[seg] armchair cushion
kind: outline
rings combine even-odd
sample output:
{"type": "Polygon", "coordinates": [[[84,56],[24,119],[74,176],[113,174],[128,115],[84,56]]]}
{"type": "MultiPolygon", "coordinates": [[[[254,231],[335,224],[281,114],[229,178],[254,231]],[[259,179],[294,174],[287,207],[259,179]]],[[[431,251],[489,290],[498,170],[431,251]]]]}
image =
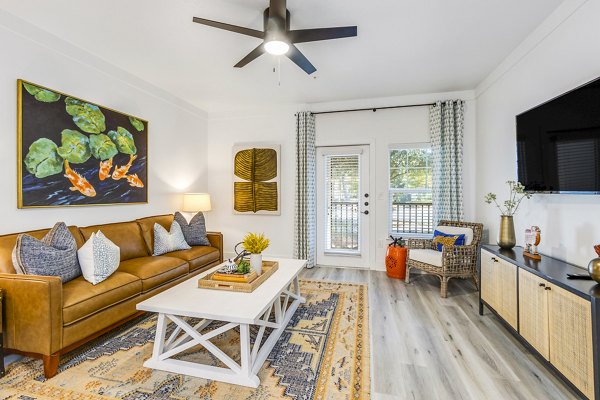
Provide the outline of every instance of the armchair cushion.
{"type": "Polygon", "coordinates": [[[474,236],[473,229],[466,227],[461,227],[442,225],[440,225],[435,228],[435,231],[441,232],[450,235],[461,235],[461,234],[465,235],[465,240],[463,244],[468,245],[472,244],[474,236]]]}
{"type": "Polygon", "coordinates": [[[442,252],[430,249],[409,249],[408,255],[408,259],[435,266],[436,267],[442,267],[442,252]]]}

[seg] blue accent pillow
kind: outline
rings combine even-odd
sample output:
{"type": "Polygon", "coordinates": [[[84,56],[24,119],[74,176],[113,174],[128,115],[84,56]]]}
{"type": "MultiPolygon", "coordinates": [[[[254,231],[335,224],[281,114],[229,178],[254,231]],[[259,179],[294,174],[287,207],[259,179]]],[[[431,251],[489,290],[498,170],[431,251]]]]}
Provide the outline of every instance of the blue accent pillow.
{"type": "Polygon", "coordinates": [[[453,245],[457,246],[461,245],[465,245],[465,234],[449,234],[436,230],[434,232],[433,242],[436,244],[438,251],[442,251],[444,245],[453,245]]]}

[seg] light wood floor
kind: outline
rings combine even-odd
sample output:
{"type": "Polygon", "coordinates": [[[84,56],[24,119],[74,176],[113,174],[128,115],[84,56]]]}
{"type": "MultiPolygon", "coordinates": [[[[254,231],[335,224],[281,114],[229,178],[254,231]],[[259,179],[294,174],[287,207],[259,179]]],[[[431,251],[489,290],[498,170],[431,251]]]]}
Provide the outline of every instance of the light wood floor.
{"type": "Polygon", "coordinates": [[[370,311],[372,398],[381,400],[396,399],[450,400],[454,399],[493,400],[518,399],[577,399],[576,395],[534,358],[500,323],[487,309],[483,317],[478,315],[478,294],[472,281],[462,280],[452,280],[449,285],[449,295],[447,299],[439,298],[439,280],[433,277],[412,275],[410,284],[388,278],[384,272],[324,267],[317,267],[302,272],[301,278],[310,279],[368,283],[370,311]]]}

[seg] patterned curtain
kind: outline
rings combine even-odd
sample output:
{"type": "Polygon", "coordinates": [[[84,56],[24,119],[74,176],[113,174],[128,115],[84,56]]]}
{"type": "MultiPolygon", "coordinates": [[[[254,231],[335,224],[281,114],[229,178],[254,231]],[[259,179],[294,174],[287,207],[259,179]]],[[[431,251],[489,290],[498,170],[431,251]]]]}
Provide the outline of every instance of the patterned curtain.
{"type": "Polygon", "coordinates": [[[309,112],[299,112],[296,117],[296,174],[295,197],[294,244],[294,258],[299,259],[306,259],[308,268],[314,267],[316,262],[316,158],[315,135],[315,116],[309,112]]]}
{"type": "Polygon", "coordinates": [[[433,158],[432,164],[433,170],[432,182],[433,206],[433,221],[436,226],[440,220],[463,221],[463,204],[462,181],[464,112],[464,100],[450,101],[438,101],[435,105],[430,107],[430,129],[433,158]]]}

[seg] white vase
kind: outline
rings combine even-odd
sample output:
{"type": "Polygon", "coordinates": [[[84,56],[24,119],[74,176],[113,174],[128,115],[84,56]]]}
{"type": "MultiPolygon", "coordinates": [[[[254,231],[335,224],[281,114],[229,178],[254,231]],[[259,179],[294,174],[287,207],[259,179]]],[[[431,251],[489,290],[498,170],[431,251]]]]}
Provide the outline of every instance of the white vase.
{"type": "Polygon", "coordinates": [[[261,275],[262,271],[262,253],[254,254],[254,253],[250,255],[250,264],[251,268],[255,270],[257,274],[257,275],[261,275]]]}

